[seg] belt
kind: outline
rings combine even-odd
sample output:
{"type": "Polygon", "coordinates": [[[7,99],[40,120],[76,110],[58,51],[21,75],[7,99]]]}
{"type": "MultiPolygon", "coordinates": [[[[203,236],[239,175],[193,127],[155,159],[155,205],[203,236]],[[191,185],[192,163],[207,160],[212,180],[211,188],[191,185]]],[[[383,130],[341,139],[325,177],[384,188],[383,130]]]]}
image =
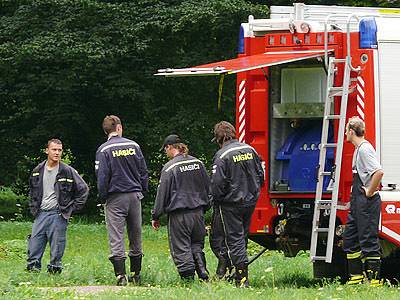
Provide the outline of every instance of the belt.
{"type": "Polygon", "coordinates": [[[53,207],[55,208],[47,209],[40,209],[41,212],[48,212],[55,211],[59,211],[59,208],[57,207],[53,207]]]}

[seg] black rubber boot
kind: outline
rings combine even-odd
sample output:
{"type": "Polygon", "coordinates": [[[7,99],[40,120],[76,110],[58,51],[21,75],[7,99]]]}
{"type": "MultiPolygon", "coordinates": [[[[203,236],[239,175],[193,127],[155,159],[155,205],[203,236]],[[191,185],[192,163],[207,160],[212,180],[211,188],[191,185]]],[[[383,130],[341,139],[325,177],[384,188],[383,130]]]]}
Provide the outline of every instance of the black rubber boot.
{"type": "Polygon", "coordinates": [[[62,271],[62,267],[60,266],[47,265],[47,272],[50,274],[60,274],[62,271]]]}
{"type": "Polygon", "coordinates": [[[193,260],[194,258],[196,272],[199,278],[200,279],[206,281],[209,279],[209,273],[206,267],[206,260],[204,252],[200,252],[198,253],[194,253],[193,256],[193,260]]]}
{"type": "Polygon", "coordinates": [[[360,257],[356,257],[358,258],[347,259],[348,265],[348,266],[349,279],[346,284],[351,285],[362,284],[364,280],[363,269],[363,265],[360,257]]]}
{"type": "Polygon", "coordinates": [[[117,286],[126,286],[127,284],[126,272],[125,265],[125,260],[123,259],[110,259],[114,267],[115,276],[117,277],[117,286]]]}
{"type": "Polygon", "coordinates": [[[128,277],[128,281],[136,284],[140,284],[141,278],[140,274],[141,270],[142,259],[143,255],[141,253],[140,255],[134,256],[130,256],[130,274],[128,277]]]}
{"type": "Polygon", "coordinates": [[[372,260],[366,260],[364,264],[366,277],[371,286],[382,286],[381,277],[380,278],[381,263],[380,259],[376,259],[372,260]]]}
{"type": "Polygon", "coordinates": [[[185,270],[187,271],[179,272],[179,274],[180,276],[183,281],[188,282],[192,282],[194,279],[195,270],[185,270]]]}
{"type": "Polygon", "coordinates": [[[40,272],[41,270],[41,265],[39,263],[36,262],[28,264],[26,270],[29,272],[40,272]]]}
{"type": "Polygon", "coordinates": [[[235,282],[236,286],[240,288],[249,287],[248,270],[248,268],[247,264],[243,263],[240,264],[235,267],[236,271],[235,274],[235,282]]]}
{"type": "Polygon", "coordinates": [[[231,275],[233,268],[229,259],[227,256],[220,256],[218,260],[218,264],[216,272],[216,277],[217,275],[218,279],[227,279],[227,280],[231,279],[231,275]]]}

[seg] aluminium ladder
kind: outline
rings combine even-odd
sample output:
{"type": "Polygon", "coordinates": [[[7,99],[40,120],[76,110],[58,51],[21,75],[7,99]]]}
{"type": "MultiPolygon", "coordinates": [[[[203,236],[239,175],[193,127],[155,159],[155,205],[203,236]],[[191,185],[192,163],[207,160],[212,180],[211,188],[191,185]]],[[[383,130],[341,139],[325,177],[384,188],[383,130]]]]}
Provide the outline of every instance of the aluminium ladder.
{"type": "Polygon", "coordinates": [[[328,263],[332,262],[333,245],[335,234],[335,225],[339,186],[341,169],[347,107],[350,81],[351,65],[351,57],[349,55],[344,59],[337,59],[330,56],[327,77],[327,86],[323,121],[320,148],[318,174],[318,178],[316,190],[315,202],[311,238],[310,257],[312,261],[324,261],[328,263]],[[337,143],[328,143],[328,133],[331,120],[339,120],[338,126],[337,143]],[[335,163],[331,171],[325,171],[327,148],[336,148],[335,163]],[[323,192],[324,178],[330,177],[333,182],[333,188],[332,193],[328,195],[330,198],[322,198],[323,192]],[[343,86],[334,86],[335,73],[338,71],[337,64],[344,64],[343,86]],[[317,256],[317,247],[320,243],[321,237],[325,239],[327,235],[326,251],[324,255],[317,256]],[[333,100],[340,95],[341,97],[340,113],[336,115],[332,113],[335,101],[333,100]],[[321,211],[329,212],[329,223],[328,227],[323,227],[321,216],[321,211]]]}

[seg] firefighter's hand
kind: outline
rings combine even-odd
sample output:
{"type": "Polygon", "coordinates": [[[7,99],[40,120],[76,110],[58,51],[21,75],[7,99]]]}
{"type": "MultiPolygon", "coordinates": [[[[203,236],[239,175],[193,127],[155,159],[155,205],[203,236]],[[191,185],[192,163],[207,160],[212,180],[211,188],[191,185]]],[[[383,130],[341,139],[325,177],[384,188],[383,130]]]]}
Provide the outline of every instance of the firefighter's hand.
{"type": "Polygon", "coordinates": [[[364,191],[367,198],[369,198],[373,196],[378,192],[376,191],[370,191],[370,189],[366,187],[363,186],[364,191]]]}
{"type": "Polygon", "coordinates": [[[151,224],[154,230],[158,230],[160,227],[160,221],[158,220],[153,220],[152,219],[151,224]]]}

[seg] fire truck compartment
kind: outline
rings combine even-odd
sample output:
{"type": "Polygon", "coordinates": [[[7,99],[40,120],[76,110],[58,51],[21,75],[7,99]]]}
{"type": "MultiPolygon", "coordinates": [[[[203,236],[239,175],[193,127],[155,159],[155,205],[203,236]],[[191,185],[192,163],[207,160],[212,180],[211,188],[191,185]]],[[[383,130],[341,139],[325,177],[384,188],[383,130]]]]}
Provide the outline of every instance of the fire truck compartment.
{"type": "MultiPolygon", "coordinates": [[[[270,190],[280,192],[315,192],[317,181],[317,170],[319,162],[319,153],[326,88],[326,73],[316,60],[305,60],[302,65],[295,63],[271,67],[269,76],[270,89],[269,98],[271,119],[270,154],[270,190]]],[[[328,150],[325,171],[331,171],[334,157],[333,149],[328,150]]],[[[327,176],[324,180],[324,190],[327,190],[330,180],[327,176]]],[[[331,129],[329,141],[333,142],[333,133],[331,129]]]]}

